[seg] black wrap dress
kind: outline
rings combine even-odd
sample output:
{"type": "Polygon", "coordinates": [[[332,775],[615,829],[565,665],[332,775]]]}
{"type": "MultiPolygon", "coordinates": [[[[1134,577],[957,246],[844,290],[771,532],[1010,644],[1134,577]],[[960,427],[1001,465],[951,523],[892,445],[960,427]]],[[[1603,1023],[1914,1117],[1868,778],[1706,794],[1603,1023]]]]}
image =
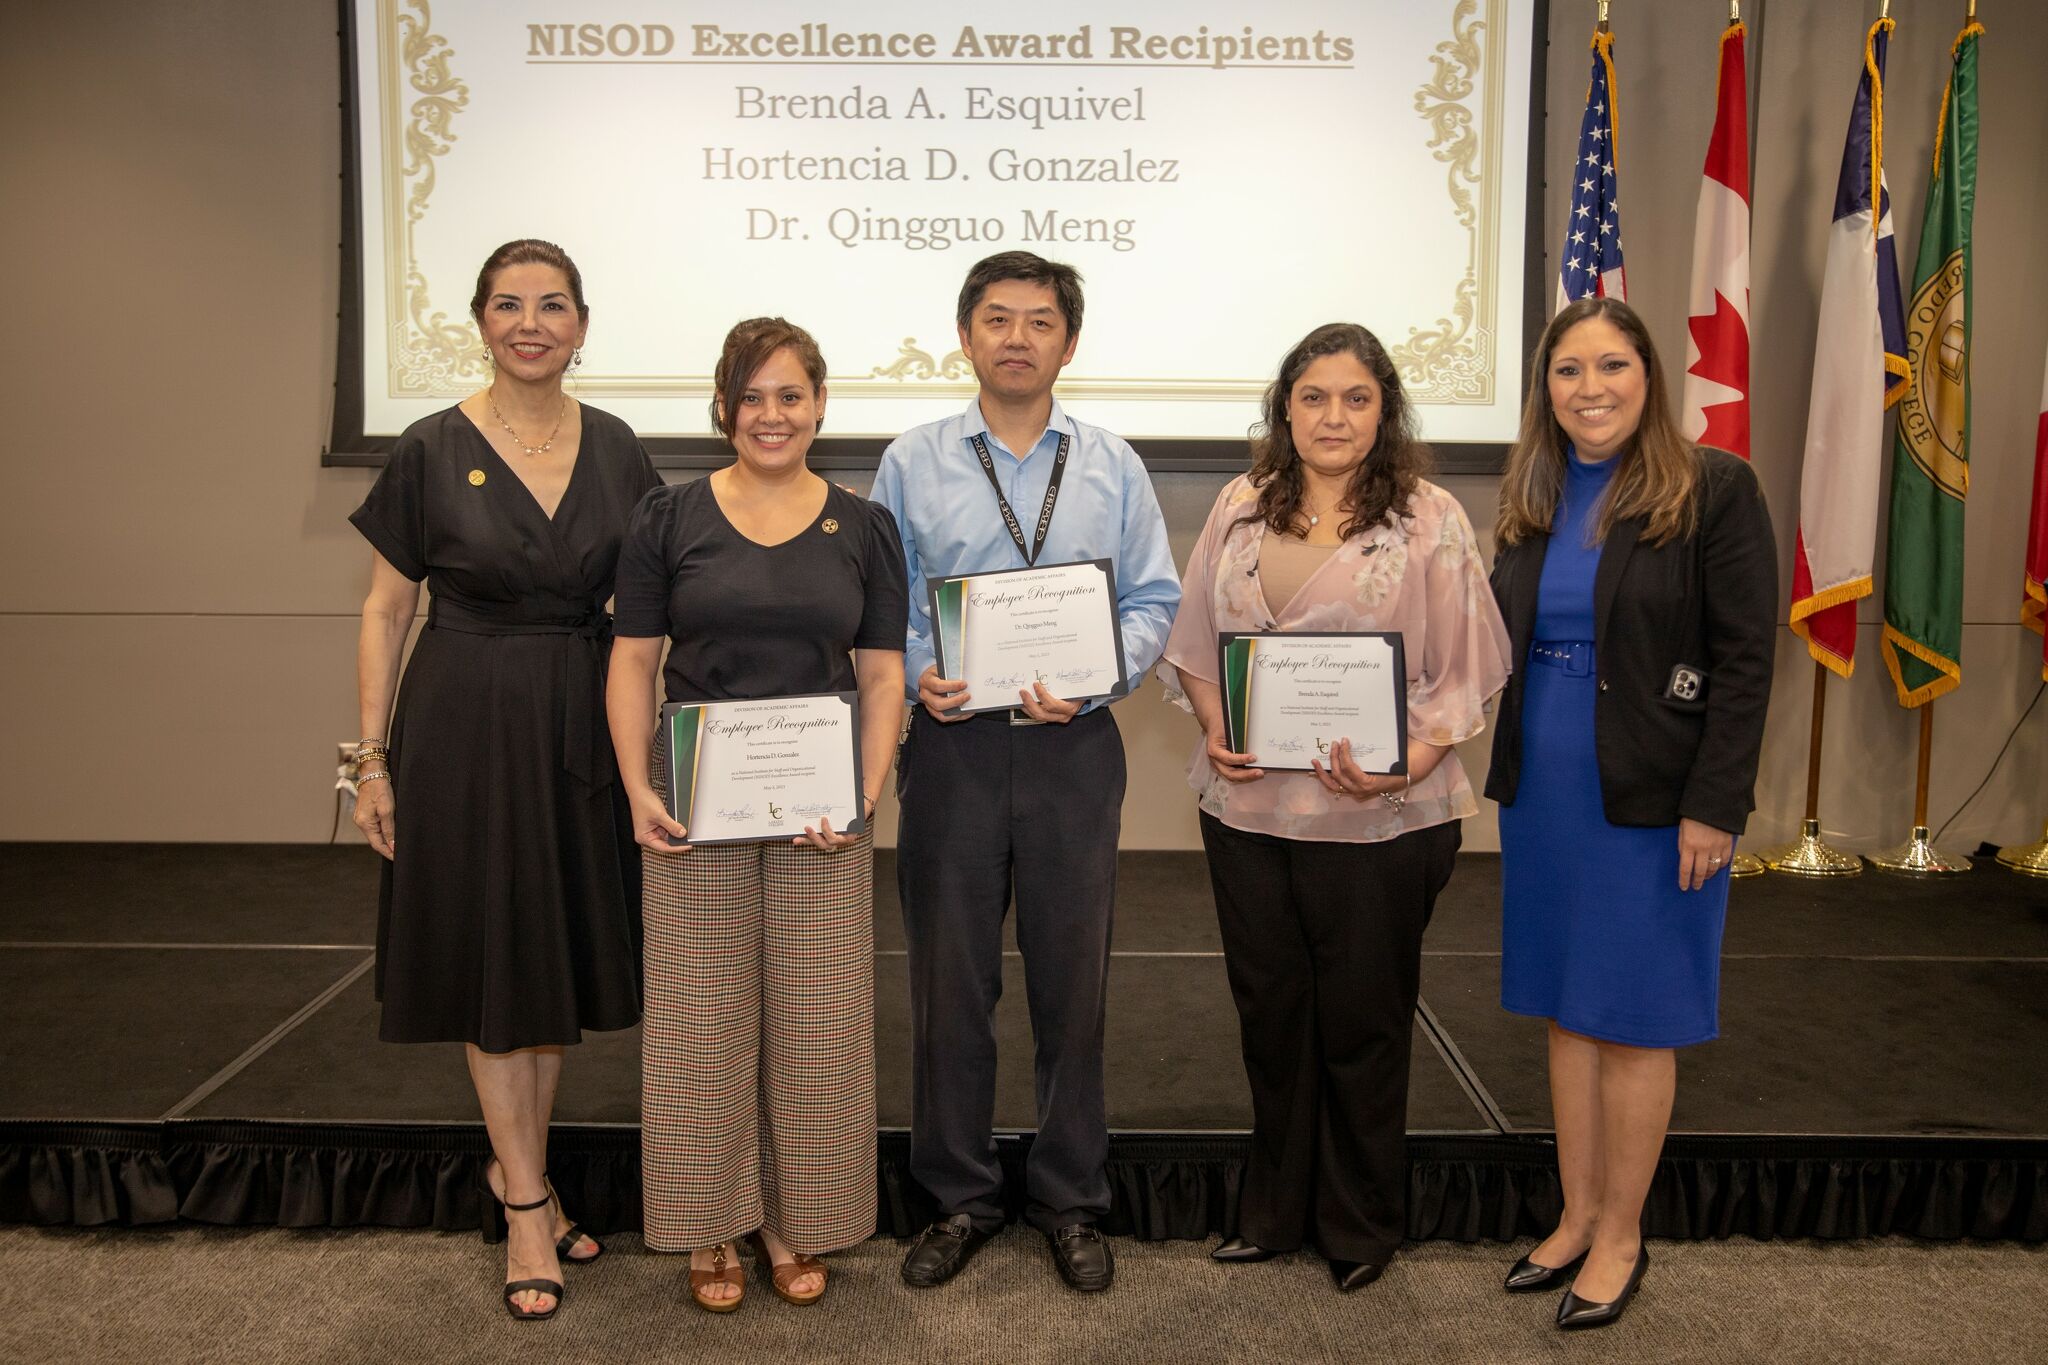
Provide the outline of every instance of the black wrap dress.
{"type": "Polygon", "coordinates": [[[621,420],[585,405],[579,455],[553,520],[467,417],[452,407],[409,427],[352,522],[393,567],[431,590],[427,621],[404,672],[389,733],[397,855],[383,866],[375,971],[383,1040],[395,1042],[462,1041],[493,1053],[580,1041],[580,1031],[627,1028],[638,1020],[639,861],[603,708],[613,582],[623,534],[635,505],[661,482],[639,440],[621,420]]]}

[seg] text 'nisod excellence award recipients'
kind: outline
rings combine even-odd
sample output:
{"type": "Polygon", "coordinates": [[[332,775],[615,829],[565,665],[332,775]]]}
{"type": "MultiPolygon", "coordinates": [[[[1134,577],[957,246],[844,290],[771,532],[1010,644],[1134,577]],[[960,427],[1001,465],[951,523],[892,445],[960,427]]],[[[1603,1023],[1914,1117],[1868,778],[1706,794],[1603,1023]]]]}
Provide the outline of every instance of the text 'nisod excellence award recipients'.
{"type": "MultiPolygon", "coordinates": [[[[939,676],[932,624],[920,594],[913,591],[905,666],[917,703],[899,758],[899,887],[905,920],[913,1023],[913,1175],[938,1202],[941,1216],[916,1239],[901,1269],[907,1284],[933,1287],[951,1278],[1004,1223],[1003,1178],[992,1133],[997,1053],[991,1017],[1002,985],[1002,923],[1013,894],[1036,1050],[1038,1130],[1025,1167],[1029,1220],[1049,1238],[1057,1270],[1075,1289],[1105,1290],[1114,1278],[1111,1251],[1095,1225],[1110,1207],[1103,1072],[1104,1007],[1125,759],[1118,729],[1104,701],[1065,702],[1039,684],[999,701],[1013,709],[961,711],[972,700],[962,681],[939,676]]],[[[1026,252],[1003,252],[973,266],[957,299],[958,338],[979,379],[979,395],[961,414],[908,431],[885,451],[873,495],[896,517],[911,581],[1090,560],[1113,564],[1126,677],[1135,680],[1158,659],[1180,594],[1165,526],[1145,468],[1125,440],[1067,415],[1051,394],[1080,337],[1083,305],[1079,273],[1026,252]]]]}

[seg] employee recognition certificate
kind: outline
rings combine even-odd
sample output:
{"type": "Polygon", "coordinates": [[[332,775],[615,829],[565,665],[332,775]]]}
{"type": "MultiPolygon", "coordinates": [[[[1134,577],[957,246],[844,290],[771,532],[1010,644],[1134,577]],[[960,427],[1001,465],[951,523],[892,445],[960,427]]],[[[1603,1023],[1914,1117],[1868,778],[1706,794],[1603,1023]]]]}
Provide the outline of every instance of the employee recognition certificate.
{"type": "Polygon", "coordinates": [[[1122,695],[1129,687],[1118,615],[1114,568],[1108,559],[1095,560],[927,580],[935,652],[942,677],[965,680],[970,699],[960,710],[974,712],[1021,708],[1019,693],[1041,682],[1057,698],[1074,701],[1122,695]]]}
{"type": "Polygon", "coordinates": [[[857,692],[756,700],[665,704],[661,712],[658,757],[666,784],[668,813],[686,828],[688,845],[796,838],[828,819],[837,834],[858,834],[864,828],[857,692]]]}
{"type": "Polygon", "coordinates": [[[1406,673],[1402,634],[1398,632],[1353,632],[1329,634],[1283,632],[1275,633],[1225,633],[1219,636],[1220,672],[1228,743],[1232,752],[1253,754],[1256,767],[1269,770],[1309,770],[1313,759],[1328,767],[1332,750],[1340,740],[1350,739],[1353,762],[1366,774],[1406,774],[1406,673]]]}

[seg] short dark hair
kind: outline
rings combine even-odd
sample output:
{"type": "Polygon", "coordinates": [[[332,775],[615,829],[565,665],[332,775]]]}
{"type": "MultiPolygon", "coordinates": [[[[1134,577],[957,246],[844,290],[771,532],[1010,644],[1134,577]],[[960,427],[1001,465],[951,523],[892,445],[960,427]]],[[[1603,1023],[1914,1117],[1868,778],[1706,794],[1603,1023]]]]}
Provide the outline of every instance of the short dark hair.
{"type": "Polygon", "coordinates": [[[566,276],[579,318],[587,322],[588,314],[580,272],[568,254],[559,245],[540,239],[517,239],[502,245],[490,254],[480,271],[470,308],[473,319],[480,320],[498,274],[505,269],[519,264],[541,264],[559,269],[566,276]]]}
{"type": "Polygon", "coordinates": [[[1018,250],[992,255],[975,264],[967,274],[958,298],[956,313],[957,326],[964,331],[969,330],[972,315],[990,286],[1003,281],[1019,280],[1051,288],[1070,337],[1079,334],[1083,313],[1082,275],[1075,267],[1045,259],[1031,252],[1018,250]]]}
{"type": "Polygon", "coordinates": [[[815,339],[804,329],[779,317],[763,317],[744,320],[734,325],[728,333],[714,371],[714,395],[710,407],[713,425],[730,440],[736,429],[738,407],[749,382],[779,349],[791,349],[811,381],[814,395],[825,385],[827,367],[815,339]]]}

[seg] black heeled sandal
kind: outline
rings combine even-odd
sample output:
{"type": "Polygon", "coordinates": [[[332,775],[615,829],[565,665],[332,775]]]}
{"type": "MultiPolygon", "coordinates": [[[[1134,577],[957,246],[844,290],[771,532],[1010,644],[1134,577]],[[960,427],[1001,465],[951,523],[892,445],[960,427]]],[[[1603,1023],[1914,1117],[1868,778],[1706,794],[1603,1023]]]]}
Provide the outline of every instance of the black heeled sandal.
{"type": "MultiPolygon", "coordinates": [[[[572,1221],[570,1226],[556,1241],[557,1260],[566,1265],[588,1265],[603,1255],[605,1248],[600,1240],[572,1221]],[[572,1253],[579,1239],[589,1242],[596,1249],[588,1256],[577,1256],[572,1253]]],[[[492,1203],[489,1215],[479,1223],[481,1238],[488,1244],[494,1245],[504,1240],[508,1230],[502,1211],[503,1200],[488,1179],[491,1168],[503,1169],[494,1154],[480,1167],[479,1176],[482,1191],[492,1203]]],[[[559,1196],[545,1172],[543,1182],[555,1212],[561,1213],[559,1196]]]]}
{"type": "MultiPolygon", "coordinates": [[[[564,1285],[557,1281],[540,1278],[531,1278],[507,1283],[503,1289],[503,1299],[509,1315],[517,1321],[544,1321],[553,1317],[565,1299],[564,1285]],[[555,1301],[544,1311],[524,1309],[513,1302],[515,1295],[528,1291],[536,1291],[551,1295],[555,1301]]],[[[552,1194],[532,1203],[514,1204],[498,1201],[506,1212],[526,1212],[548,1207],[552,1201],[552,1194]]]]}
{"type": "MultiPolygon", "coordinates": [[[[599,1239],[580,1229],[580,1225],[571,1221],[568,1228],[556,1241],[557,1257],[563,1264],[581,1266],[595,1262],[604,1254],[605,1248],[599,1239]],[[589,1255],[580,1257],[572,1254],[579,1239],[587,1242],[594,1248],[589,1255]]],[[[548,1177],[544,1174],[543,1180],[548,1192],[554,1213],[566,1220],[567,1214],[562,1211],[559,1196],[548,1177]]]]}

